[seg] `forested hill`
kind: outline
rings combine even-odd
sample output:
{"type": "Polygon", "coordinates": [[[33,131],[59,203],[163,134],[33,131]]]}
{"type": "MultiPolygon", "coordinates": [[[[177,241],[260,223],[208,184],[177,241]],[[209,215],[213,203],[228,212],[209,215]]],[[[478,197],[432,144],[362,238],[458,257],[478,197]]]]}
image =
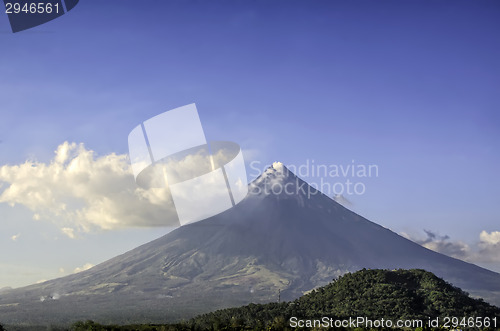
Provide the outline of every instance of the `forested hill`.
{"type": "Polygon", "coordinates": [[[294,304],[300,307],[298,311],[301,315],[310,317],[328,315],[342,317],[365,316],[371,318],[378,318],[382,317],[391,319],[418,318],[453,316],[490,316],[500,314],[500,309],[481,300],[471,298],[467,293],[429,272],[418,269],[411,270],[363,270],[351,274],[347,274],[324,287],[318,289],[296,300],[294,304]]]}
{"type": "Polygon", "coordinates": [[[301,319],[319,319],[325,316],[332,317],[339,320],[360,317],[365,317],[372,320],[388,319],[395,320],[402,320],[419,319],[425,321],[438,317],[442,320],[446,317],[483,317],[496,318],[500,323],[500,308],[491,305],[481,300],[472,298],[465,292],[431,273],[420,269],[404,270],[363,270],[345,275],[325,286],[320,288],[294,301],[288,303],[260,305],[250,305],[239,308],[221,310],[194,318],[189,324],[197,329],[205,329],[215,325],[237,325],[252,328],[274,324],[283,328],[290,325],[290,317],[297,317],[301,319]]]}
{"type": "MultiPolygon", "coordinates": [[[[480,317],[482,323],[487,319],[492,327],[496,316],[497,328],[500,321],[500,309],[481,300],[471,298],[468,294],[431,273],[420,269],[404,270],[363,270],[353,273],[348,273],[325,286],[317,289],[292,302],[261,304],[252,304],[237,308],[225,309],[202,315],[180,324],[167,326],[145,326],[125,327],[120,330],[172,330],[289,330],[292,317],[302,320],[316,320],[326,316],[338,320],[361,317],[373,320],[419,320],[426,321],[439,317],[442,323],[445,317],[472,318],[480,317]]],[[[84,323],[74,330],[87,330],[84,323]]]]}

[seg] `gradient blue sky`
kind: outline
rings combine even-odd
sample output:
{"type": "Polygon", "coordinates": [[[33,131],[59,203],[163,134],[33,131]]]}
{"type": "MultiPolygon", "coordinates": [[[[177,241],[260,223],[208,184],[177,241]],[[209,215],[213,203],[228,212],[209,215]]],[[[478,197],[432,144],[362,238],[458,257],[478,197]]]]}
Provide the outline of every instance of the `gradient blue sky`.
{"type": "MultiPolygon", "coordinates": [[[[6,15],[0,15],[0,165],[11,166],[30,161],[50,164],[57,147],[65,141],[79,143],[101,155],[127,153],[127,135],[138,123],[164,111],[195,102],[208,140],[233,140],[242,146],[247,164],[258,161],[260,169],[276,160],[297,166],[313,160],[320,165],[377,164],[380,176],[364,179],[366,194],[348,196],[353,210],[375,222],[416,239],[425,240],[424,228],[438,234],[443,246],[459,244],[478,245],[480,232],[500,231],[500,13],[500,2],[490,1],[158,1],[101,0],[83,1],[69,13],[44,25],[16,34],[11,33],[6,15]]],[[[59,227],[46,220],[35,221],[29,208],[0,203],[0,286],[19,286],[66,274],[86,263],[96,264],[169,231],[164,228],[138,228],[90,232],[73,239],[61,234],[59,227]]],[[[500,271],[500,260],[478,261],[470,260],[500,271]]],[[[496,251],[500,257],[500,246],[493,242],[496,251]]],[[[249,167],[250,178],[257,174],[249,167]]]]}

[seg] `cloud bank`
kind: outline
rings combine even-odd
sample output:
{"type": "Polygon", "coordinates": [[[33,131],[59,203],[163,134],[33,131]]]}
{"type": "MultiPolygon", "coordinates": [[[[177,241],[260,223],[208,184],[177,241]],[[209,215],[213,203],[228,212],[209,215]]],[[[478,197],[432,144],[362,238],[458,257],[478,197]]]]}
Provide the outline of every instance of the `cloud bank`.
{"type": "Polygon", "coordinates": [[[453,240],[447,235],[442,236],[433,232],[425,229],[426,237],[425,239],[403,233],[401,235],[427,248],[440,253],[472,263],[500,263],[500,231],[496,231],[488,232],[483,230],[479,235],[479,240],[472,245],[470,245],[458,240],[453,240]]]}
{"type": "Polygon", "coordinates": [[[57,147],[53,160],[47,163],[27,161],[18,165],[5,165],[0,168],[0,203],[7,203],[12,206],[23,205],[33,212],[33,219],[49,221],[57,225],[63,234],[71,238],[76,238],[78,233],[102,229],[106,230],[127,227],[178,226],[178,219],[167,188],[158,188],[144,189],[136,186],[127,154],[110,154],[99,156],[93,151],[88,149],[82,144],[65,142],[57,147]]]}
{"type": "Polygon", "coordinates": [[[73,272],[74,273],[78,273],[89,269],[95,266],[93,265],[95,264],[87,263],[83,265],[83,266],[75,268],[73,272]]]}
{"type": "Polygon", "coordinates": [[[18,240],[21,234],[19,233],[11,236],[11,240],[15,242],[16,241],[18,240]]]}
{"type": "Polygon", "coordinates": [[[492,231],[490,234],[486,231],[482,231],[480,234],[480,241],[478,245],[480,249],[478,254],[482,260],[482,261],[487,262],[500,262],[500,231],[492,231]]]}

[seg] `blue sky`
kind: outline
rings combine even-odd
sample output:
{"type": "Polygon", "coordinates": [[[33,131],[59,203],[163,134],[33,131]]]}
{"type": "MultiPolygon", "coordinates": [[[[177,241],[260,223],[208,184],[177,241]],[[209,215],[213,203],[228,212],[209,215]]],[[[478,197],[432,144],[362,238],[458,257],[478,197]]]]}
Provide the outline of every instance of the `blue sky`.
{"type": "MultiPolygon", "coordinates": [[[[353,179],[365,184],[365,194],[346,196],[353,204],[349,207],[367,218],[437,250],[461,249],[460,257],[500,271],[500,243],[500,178],[499,174],[500,152],[500,4],[492,1],[222,1],[148,1],[110,0],[83,1],[69,13],[47,24],[13,35],[5,15],[0,15],[0,166],[12,168],[28,160],[38,165],[51,165],[55,150],[65,142],[83,143],[85,150],[94,150],[95,157],[127,153],[127,135],[137,124],[164,111],[195,102],[208,140],[232,140],[242,146],[250,175],[275,161],[298,166],[310,162],[328,165],[377,164],[379,177],[353,179]],[[480,251],[491,254],[489,259],[477,258],[480,251]],[[437,235],[427,238],[424,229],[437,235]]],[[[28,196],[17,195],[15,208],[5,196],[0,205],[0,286],[19,286],[67,274],[88,263],[95,264],[168,232],[167,228],[128,225],[120,229],[92,228],[78,232],[79,225],[49,217],[34,218],[28,196]],[[70,227],[78,231],[72,238],[61,229],[70,227]]],[[[0,193],[12,184],[0,186],[0,193]]],[[[304,178],[315,183],[319,178],[304,178]]]]}

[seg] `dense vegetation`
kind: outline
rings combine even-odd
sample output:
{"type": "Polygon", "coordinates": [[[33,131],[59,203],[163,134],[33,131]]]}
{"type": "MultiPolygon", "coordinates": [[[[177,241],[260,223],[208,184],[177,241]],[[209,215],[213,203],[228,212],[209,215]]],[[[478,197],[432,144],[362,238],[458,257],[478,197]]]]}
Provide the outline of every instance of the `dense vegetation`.
{"type": "Polygon", "coordinates": [[[423,270],[364,270],[345,275],[326,286],[313,291],[292,302],[262,304],[252,304],[238,308],[223,309],[196,317],[186,322],[172,325],[101,326],[90,321],[74,323],[72,330],[180,330],[291,330],[290,317],[296,317],[303,319],[318,319],[324,316],[341,319],[355,318],[361,316],[369,319],[412,320],[419,319],[425,321],[438,317],[496,317],[500,319],[500,309],[480,300],[470,298],[468,294],[430,273],[423,270]]]}

